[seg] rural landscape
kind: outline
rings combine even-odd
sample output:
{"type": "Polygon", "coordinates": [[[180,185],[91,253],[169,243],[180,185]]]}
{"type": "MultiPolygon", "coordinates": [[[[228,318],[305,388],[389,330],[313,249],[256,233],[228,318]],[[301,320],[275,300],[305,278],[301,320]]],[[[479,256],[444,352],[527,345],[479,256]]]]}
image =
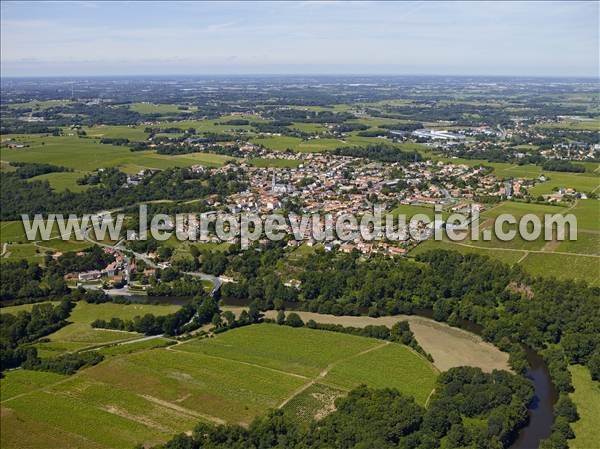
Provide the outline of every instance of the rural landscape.
{"type": "MultiPolygon", "coordinates": [[[[8,73],[2,70],[0,108],[0,449],[459,449],[598,449],[600,444],[600,85],[597,75],[530,75],[288,73],[147,75],[8,73]],[[302,216],[359,217],[364,232],[377,230],[361,222],[379,208],[392,217],[410,220],[405,238],[369,239],[296,230],[302,216]],[[254,239],[224,238],[218,217],[225,214],[239,221],[250,215],[266,220],[281,217],[278,239],[254,228],[254,239]],[[568,217],[565,235],[548,217],[568,217]],[[198,225],[212,216],[204,236],[198,225]]],[[[21,10],[3,6],[3,35],[14,28],[21,10]]],[[[47,6],[29,5],[26,11],[42,13],[47,6]]],[[[202,32],[220,34],[217,24],[202,32]]],[[[2,62],[12,69],[16,59],[2,62]]]]}

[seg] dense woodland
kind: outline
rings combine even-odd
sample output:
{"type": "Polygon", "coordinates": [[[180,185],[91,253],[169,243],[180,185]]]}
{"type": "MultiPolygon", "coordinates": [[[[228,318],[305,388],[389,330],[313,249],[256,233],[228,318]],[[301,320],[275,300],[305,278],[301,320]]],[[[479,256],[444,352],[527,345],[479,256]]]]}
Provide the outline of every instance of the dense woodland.
{"type": "Polygon", "coordinates": [[[9,314],[0,314],[0,368],[4,370],[18,366],[28,360],[37,360],[37,351],[33,348],[26,345],[55,331],[67,324],[67,320],[74,303],[67,299],[55,306],[50,303],[34,305],[31,312],[21,311],[17,315],[9,314]]]}
{"type": "Polygon", "coordinates": [[[421,160],[422,156],[417,151],[402,151],[390,145],[384,144],[372,144],[365,147],[346,147],[334,149],[334,154],[342,156],[349,156],[369,159],[380,162],[386,162],[390,163],[397,162],[402,162],[407,163],[421,160]]]}

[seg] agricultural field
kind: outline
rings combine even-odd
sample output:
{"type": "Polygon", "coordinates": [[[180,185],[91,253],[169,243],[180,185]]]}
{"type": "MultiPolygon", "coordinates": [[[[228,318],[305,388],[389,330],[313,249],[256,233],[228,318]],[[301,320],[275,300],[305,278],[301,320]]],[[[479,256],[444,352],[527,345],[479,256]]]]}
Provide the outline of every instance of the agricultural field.
{"type": "Polygon", "coordinates": [[[580,419],[571,425],[576,437],[569,442],[569,449],[588,449],[596,446],[600,438],[600,428],[598,425],[598,419],[600,416],[600,386],[597,381],[593,381],[589,371],[586,367],[579,365],[573,365],[568,368],[572,376],[575,391],[569,395],[576,405],[580,419]]]}
{"type": "MultiPolygon", "coordinates": [[[[546,177],[546,181],[538,183],[528,191],[533,195],[551,194],[556,188],[573,188],[580,192],[591,192],[597,190],[600,186],[600,177],[597,172],[571,173],[548,171],[543,170],[542,167],[533,165],[513,165],[505,163],[490,163],[486,161],[478,161],[482,165],[493,167],[496,175],[503,178],[518,177],[537,178],[542,174],[546,177]]],[[[475,162],[474,159],[469,162],[475,162]]]]}
{"type": "MultiPolygon", "coordinates": [[[[69,318],[70,323],[47,337],[49,341],[35,344],[41,356],[50,356],[72,351],[76,351],[101,345],[138,338],[141,336],[137,333],[104,329],[96,329],[91,327],[90,323],[97,319],[109,320],[114,317],[118,317],[124,320],[131,319],[137,316],[142,316],[147,313],[151,313],[155,315],[166,315],[176,311],[181,307],[173,305],[125,304],[108,303],[98,304],[91,304],[81,301],[76,304],[69,318]]],[[[5,312],[10,312],[10,308],[5,308],[5,312]]]]}
{"type": "Polygon", "coordinates": [[[541,129],[548,129],[546,128],[559,129],[573,130],[580,131],[596,131],[600,130],[600,119],[597,118],[593,119],[579,119],[569,118],[553,123],[547,123],[541,124],[536,126],[541,129]]]}
{"type": "Polygon", "coordinates": [[[329,413],[335,410],[335,399],[342,397],[347,393],[345,391],[331,386],[319,383],[310,386],[299,394],[295,396],[283,407],[283,411],[298,422],[307,425],[314,419],[319,419],[325,416],[329,413]]]}
{"type": "MultiPolygon", "coordinates": [[[[381,324],[390,328],[399,321],[407,321],[421,347],[433,357],[433,365],[441,371],[445,371],[453,367],[464,366],[480,367],[483,371],[489,372],[495,369],[510,370],[508,363],[508,355],[489,343],[484,342],[481,338],[473,334],[433,320],[413,315],[403,315],[374,317],[362,316],[340,316],[300,311],[295,312],[306,322],[312,320],[318,323],[339,325],[362,328],[369,325],[377,326],[381,324]]],[[[278,312],[271,310],[265,312],[265,318],[275,319],[278,312]]],[[[230,310],[236,314],[241,313],[240,308],[230,307],[223,307],[223,310],[230,310]]]]}
{"type": "Polygon", "coordinates": [[[293,130],[297,130],[302,132],[314,134],[318,134],[326,131],[328,129],[324,125],[316,123],[311,123],[295,122],[290,125],[286,128],[293,130]]]}
{"type": "Polygon", "coordinates": [[[8,313],[13,314],[17,314],[22,311],[31,311],[34,305],[39,304],[55,304],[50,301],[42,301],[44,302],[30,303],[22,304],[11,306],[0,307],[0,314],[8,313]]]}
{"type": "Polygon", "coordinates": [[[165,104],[143,103],[133,103],[129,105],[129,109],[130,109],[141,114],[148,114],[173,115],[180,114],[191,113],[197,110],[197,107],[191,106],[184,106],[182,110],[179,105],[173,104],[165,104]]]}
{"type": "MultiPolygon", "coordinates": [[[[144,125],[131,126],[121,125],[98,125],[93,127],[83,127],[82,130],[86,132],[87,137],[99,139],[104,138],[123,138],[128,139],[131,141],[146,141],[149,135],[144,131],[145,127],[144,125]]],[[[66,135],[69,130],[63,130],[66,135]]]]}
{"type": "Polygon", "coordinates": [[[251,124],[245,125],[239,125],[227,123],[232,120],[247,120],[250,122],[267,122],[259,116],[247,114],[249,115],[224,115],[217,119],[201,120],[184,120],[169,122],[163,122],[159,126],[174,127],[186,130],[193,127],[198,133],[206,132],[221,133],[225,133],[232,130],[254,131],[254,129],[251,124]]]}
{"type": "MultiPolygon", "coordinates": [[[[128,147],[102,144],[96,138],[81,138],[73,136],[62,136],[30,135],[19,138],[18,142],[28,145],[24,148],[16,149],[8,148],[3,145],[0,150],[0,158],[5,161],[44,163],[67,167],[73,169],[74,173],[52,173],[48,178],[52,179],[57,188],[68,188],[73,191],[81,187],[76,184],[76,179],[83,177],[84,173],[93,171],[99,168],[116,167],[127,173],[135,173],[146,168],[163,169],[174,167],[185,167],[198,164],[213,167],[221,166],[232,158],[223,155],[204,153],[194,153],[172,156],[158,154],[152,151],[131,152],[128,147]]],[[[124,137],[120,134],[114,137],[124,137]]]]}
{"type": "Polygon", "coordinates": [[[227,332],[212,341],[194,340],[178,345],[177,350],[257,364],[274,370],[287,372],[306,377],[315,377],[333,361],[345,358],[376,346],[379,342],[375,340],[329,332],[315,332],[314,330],[302,328],[298,329],[272,325],[252,326],[231,332],[227,332]]]}
{"type": "Polygon", "coordinates": [[[35,391],[64,380],[68,378],[68,376],[51,372],[35,371],[19,369],[13,371],[8,374],[10,381],[5,382],[3,381],[0,382],[0,397],[2,401],[35,391]]]}
{"type": "Polygon", "coordinates": [[[594,200],[581,200],[583,201],[578,201],[574,208],[569,211],[577,216],[578,223],[578,228],[581,229],[591,231],[600,231],[600,201],[594,200]]]}
{"type": "MultiPolygon", "coordinates": [[[[481,214],[481,234],[479,240],[471,240],[469,235],[463,241],[452,241],[446,237],[440,241],[430,239],[421,243],[411,250],[410,254],[415,255],[431,249],[439,248],[456,250],[462,253],[473,252],[490,256],[509,264],[519,263],[526,271],[534,275],[545,276],[554,276],[560,279],[569,279],[584,280],[593,285],[600,285],[600,237],[597,232],[600,215],[600,203],[596,200],[579,200],[575,205],[570,207],[514,202],[505,202],[490,208],[481,214]],[[532,241],[528,241],[519,236],[509,241],[500,241],[493,233],[490,241],[483,240],[483,232],[493,229],[495,219],[502,214],[511,214],[518,220],[527,214],[533,214],[541,218],[545,215],[566,214],[570,213],[576,216],[578,229],[577,240],[557,241],[555,235],[553,241],[545,241],[542,233],[541,237],[532,241]]],[[[517,225],[504,224],[504,231],[517,230],[517,225]]]]}
{"type": "Polygon", "coordinates": [[[528,191],[534,195],[541,195],[553,193],[554,189],[563,188],[572,188],[580,192],[597,192],[600,186],[600,177],[597,173],[592,174],[587,172],[581,173],[570,173],[548,172],[543,172],[549,179],[542,183],[539,183],[528,191]]]}
{"type": "MultiPolygon", "coordinates": [[[[435,212],[434,208],[429,206],[407,205],[403,204],[394,209],[389,212],[395,216],[401,214],[405,214],[407,221],[417,214],[423,214],[427,216],[430,220],[434,220],[435,216],[435,212]]],[[[443,219],[447,219],[450,213],[444,212],[439,213],[443,219]]]]}
{"type": "Polygon", "coordinates": [[[39,111],[47,109],[52,107],[68,105],[71,102],[68,100],[33,100],[33,101],[18,103],[13,103],[9,105],[9,109],[25,109],[30,108],[34,111],[39,111]]]}
{"type": "Polygon", "coordinates": [[[25,259],[31,261],[36,261],[42,263],[47,252],[53,253],[57,252],[78,251],[82,250],[92,245],[88,242],[83,240],[77,240],[74,235],[68,240],[62,240],[56,224],[51,232],[49,240],[42,240],[39,232],[34,241],[28,241],[26,233],[22,221],[4,221],[0,223],[0,243],[2,246],[2,254],[0,257],[0,261],[7,261],[25,259]]]}
{"type": "Polygon", "coordinates": [[[516,250],[510,250],[496,251],[492,249],[488,249],[474,246],[466,246],[466,244],[459,244],[446,239],[439,241],[429,239],[419,244],[415,248],[410,251],[410,255],[414,256],[427,251],[435,249],[440,249],[457,251],[463,254],[474,253],[488,256],[500,260],[500,261],[511,265],[518,262],[523,256],[523,252],[516,250]]]}
{"type": "Polygon", "coordinates": [[[76,182],[84,176],[81,172],[55,172],[53,173],[49,173],[42,175],[36,176],[30,179],[34,181],[47,181],[53,190],[60,191],[70,190],[72,192],[82,192],[86,190],[91,186],[87,185],[82,185],[76,182]]]}
{"type": "Polygon", "coordinates": [[[166,440],[174,433],[190,430],[197,422],[246,424],[270,408],[283,407],[284,411],[300,421],[332,412],[333,400],[352,386],[361,383],[383,386],[393,386],[408,394],[414,394],[419,403],[424,404],[433,388],[438,373],[427,361],[404,346],[372,339],[303,328],[297,329],[269,324],[262,324],[235,329],[208,339],[194,340],[168,347],[138,347],[133,353],[121,352],[126,344],[105,349],[117,351],[103,362],[69,377],[53,376],[19,370],[9,373],[2,382],[2,433],[2,448],[22,447],[23,441],[30,447],[52,447],[58,434],[65,435],[59,447],[128,448],[138,443],[155,444],[166,440]],[[28,430],[24,441],[19,434],[25,426],[28,430]],[[367,362],[378,369],[364,370],[367,362]],[[75,412],[77,420],[63,418],[75,412]]]}
{"type": "Polygon", "coordinates": [[[313,152],[320,152],[333,150],[339,147],[347,146],[347,142],[336,139],[316,139],[304,140],[299,138],[287,136],[276,136],[272,137],[252,138],[251,142],[257,145],[261,145],[273,151],[283,151],[290,150],[296,152],[304,152],[308,153],[313,152]]]}
{"type": "Polygon", "coordinates": [[[425,404],[430,393],[426,391],[431,386],[435,375],[427,364],[413,352],[401,345],[383,343],[370,352],[364,351],[358,356],[341,361],[330,370],[324,378],[324,382],[334,385],[341,388],[352,389],[363,383],[366,378],[369,385],[378,388],[393,387],[415,398],[418,403],[425,404]],[[407,382],[407,378],[412,380],[407,382]]]}

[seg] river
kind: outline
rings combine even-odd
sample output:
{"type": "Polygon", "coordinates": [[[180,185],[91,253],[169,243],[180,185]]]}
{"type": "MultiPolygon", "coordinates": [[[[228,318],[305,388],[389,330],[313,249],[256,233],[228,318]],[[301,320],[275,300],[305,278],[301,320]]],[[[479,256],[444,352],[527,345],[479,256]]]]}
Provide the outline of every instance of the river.
{"type": "Polygon", "coordinates": [[[526,347],[527,357],[530,367],[525,376],[533,382],[535,392],[535,396],[533,401],[529,408],[529,422],[527,426],[521,429],[517,438],[514,443],[510,446],[510,449],[536,449],[540,446],[540,441],[550,436],[552,424],[554,420],[553,413],[554,404],[558,398],[558,393],[551,380],[547,366],[541,356],[531,349],[526,347]]]}

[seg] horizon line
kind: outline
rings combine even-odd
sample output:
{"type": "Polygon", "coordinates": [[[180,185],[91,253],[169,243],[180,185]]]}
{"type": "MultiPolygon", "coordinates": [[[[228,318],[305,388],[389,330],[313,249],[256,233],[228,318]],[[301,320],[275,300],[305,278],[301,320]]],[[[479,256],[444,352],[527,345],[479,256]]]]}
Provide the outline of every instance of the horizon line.
{"type": "Polygon", "coordinates": [[[114,78],[137,77],[154,77],[158,78],[181,77],[202,77],[206,78],[215,77],[305,77],[313,76],[324,77],[437,77],[455,77],[492,78],[527,78],[582,79],[597,79],[600,83],[600,74],[594,75],[574,75],[530,74],[472,74],[466,73],[462,74],[404,73],[354,73],[350,72],[332,73],[292,73],[288,72],[282,73],[225,73],[203,74],[199,73],[191,74],[174,73],[168,74],[135,73],[129,74],[105,74],[99,75],[87,74],[75,75],[71,74],[49,75],[4,75],[0,73],[0,79],[32,79],[55,78],[114,78]]]}

